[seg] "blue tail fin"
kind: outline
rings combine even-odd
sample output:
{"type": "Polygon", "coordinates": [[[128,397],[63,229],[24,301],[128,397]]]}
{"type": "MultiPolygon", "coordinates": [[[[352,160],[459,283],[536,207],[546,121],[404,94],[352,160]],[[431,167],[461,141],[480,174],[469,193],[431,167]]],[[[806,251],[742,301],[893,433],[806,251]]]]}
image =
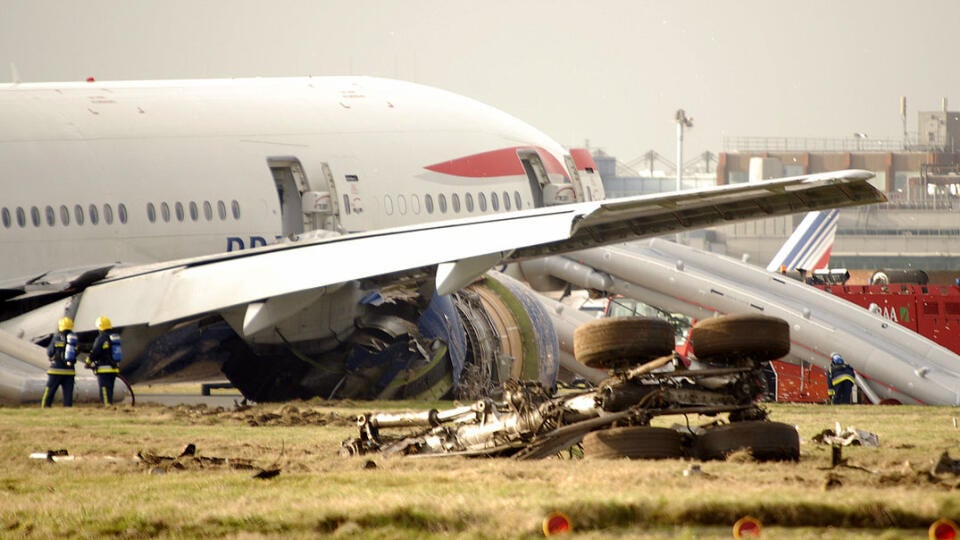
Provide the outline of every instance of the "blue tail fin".
{"type": "Polygon", "coordinates": [[[834,209],[808,213],[798,227],[768,264],[767,270],[772,272],[783,271],[789,272],[800,269],[810,272],[814,270],[828,267],[839,216],[839,210],[834,209]]]}

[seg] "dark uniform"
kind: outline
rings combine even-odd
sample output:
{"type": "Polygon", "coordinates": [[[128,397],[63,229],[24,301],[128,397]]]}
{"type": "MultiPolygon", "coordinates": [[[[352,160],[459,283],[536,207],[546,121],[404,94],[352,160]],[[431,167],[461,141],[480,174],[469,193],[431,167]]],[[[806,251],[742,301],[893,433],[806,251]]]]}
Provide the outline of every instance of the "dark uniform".
{"type": "Polygon", "coordinates": [[[77,335],[72,331],[73,323],[71,319],[64,317],[58,322],[58,332],[54,334],[47,350],[50,364],[47,372],[48,376],[45,390],[42,399],[42,407],[50,407],[58,388],[62,389],[63,395],[63,406],[72,407],[75,378],[75,364],[77,352],[77,335]]]}
{"type": "Polygon", "coordinates": [[[851,403],[852,391],[855,381],[855,370],[837,353],[831,354],[831,364],[828,375],[828,393],[833,404],[847,404],[851,403]]]}
{"type": "Polygon", "coordinates": [[[95,340],[87,362],[88,366],[94,370],[98,380],[101,401],[106,405],[112,405],[114,384],[119,372],[119,364],[122,359],[122,347],[119,333],[113,331],[109,319],[102,317],[97,319],[97,324],[100,332],[95,340]]]}

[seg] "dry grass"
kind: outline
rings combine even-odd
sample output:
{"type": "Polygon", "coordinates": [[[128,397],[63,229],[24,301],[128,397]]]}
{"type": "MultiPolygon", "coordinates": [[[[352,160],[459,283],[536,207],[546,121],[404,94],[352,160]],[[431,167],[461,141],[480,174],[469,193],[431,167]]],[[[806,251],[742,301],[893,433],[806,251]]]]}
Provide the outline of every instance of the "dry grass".
{"type": "Polygon", "coordinates": [[[109,410],[86,406],[72,409],[0,408],[0,457],[5,465],[0,477],[0,536],[166,538],[197,537],[245,538],[343,536],[374,538],[517,538],[542,536],[539,523],[548,512],[559,509],[571,517],[578,538],[731,538],[731,524],[746,513],[763,521],[767,538],[925,538],[927,525],[939,517],[960,518],[959,478],[928,473],[935,460],[945,448],[960,458],[960,431],[952,426],[957,409],[929,407],[843,407],[772,405],[772,419],[797,425],[803,439],[800,463],[755,463],[743,458],[702,464],[703,475],[682,476],[689,463],[677,460],[650,462],[551,459],[529,463],[502,459],[339,457],[339,441],[355,435],[353,418],[359,411],[424,405],[310,402],[284,406],[264,404],[245,411],[215,411],[199,407],[121,406],[109,410]],[[879,434],[882,449],[845,448],[846,466],[830,470],[830,450],[808,440],[837,421],[879,434]],[[133,458],[138,453],[176,457],[189,442],[197,446],[194,458],[146,464],[133,458]],[[30,453],[65,447],[77,460],[57,463],[27,459],[30,453]],[[280,468],[279,476],[266,480],[252,479],[255,470],[280,468]],[[232,458],[226,464],[212,458],[232,458]]]}

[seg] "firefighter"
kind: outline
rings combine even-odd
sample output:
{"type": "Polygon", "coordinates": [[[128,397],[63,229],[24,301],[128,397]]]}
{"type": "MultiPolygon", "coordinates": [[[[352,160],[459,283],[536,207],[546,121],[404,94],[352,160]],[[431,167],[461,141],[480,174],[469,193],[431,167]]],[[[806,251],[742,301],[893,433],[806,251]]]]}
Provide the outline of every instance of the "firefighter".
{"type": "Polygon", "coordinates": [[[72,407],[75,377],[75,363],[77,355],[77,337],[73,330],[73,320],[69,317],[62,317],[58,322],[58,331],[53,336],[47,350],[49,361],[47,383],[42,398],[41,407],[50,407],[58,388],[63,391],[63,407],[72,407]]]}
{"type": "Polygon", "coordinates": [[[851,404],[852,389],[855,383],[855,373],[853,368],[845,362],[842,356],[835,352],[831,354],[831,364],[828,375],[828,393],[833,404],[851,404]]]}
{"type": "Polygon", "coordinates": [[[99,316],[95,322],[99,332],[95,340],[90,354],[86,362],[86,366],[94,370],[98,380],[100,399],[104,405],[113,405],[113,392],[115,380],[119,373],[119,364],[122,359],[122,349],[120,335],[112,329],[112,324],[109,318],[105,316],[99,316]]]}

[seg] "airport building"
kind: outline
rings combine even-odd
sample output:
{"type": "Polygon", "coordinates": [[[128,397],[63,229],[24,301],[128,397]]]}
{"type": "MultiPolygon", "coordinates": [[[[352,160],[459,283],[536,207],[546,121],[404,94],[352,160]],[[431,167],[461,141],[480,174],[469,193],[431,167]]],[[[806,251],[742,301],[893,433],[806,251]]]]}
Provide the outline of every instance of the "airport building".
{"type": "MultiPolygon", "coordinates": [[[[746,137],[728,137],[723,140],[723,151],[716,155],[706,152],[684,168],[682,189],[760,181],[765,179],[844,169],[866,169],[876,174],[871,183],[887,194],[889,203],[842,210],[831,259],[832,266],[858,270],[889,268],[920,269],[930,273],[932,282],[953,283],[955,275],[960,277],[960,112],[948,111],[945,98],[940,110],[917,113],[917,131],[897,140],[874,140],[861,133],[840,139],[746,137]]],[[[681,234],[678,239],[681,243],[766,265],[803,217],[798,215],[750,222],[681,234]]],[[[660,156],[652,152],[626,165],[601,152],[594,154],[608,197],[675,190],[676,186],[675,170],[664,172],[654,170],[660,156]]]]}

